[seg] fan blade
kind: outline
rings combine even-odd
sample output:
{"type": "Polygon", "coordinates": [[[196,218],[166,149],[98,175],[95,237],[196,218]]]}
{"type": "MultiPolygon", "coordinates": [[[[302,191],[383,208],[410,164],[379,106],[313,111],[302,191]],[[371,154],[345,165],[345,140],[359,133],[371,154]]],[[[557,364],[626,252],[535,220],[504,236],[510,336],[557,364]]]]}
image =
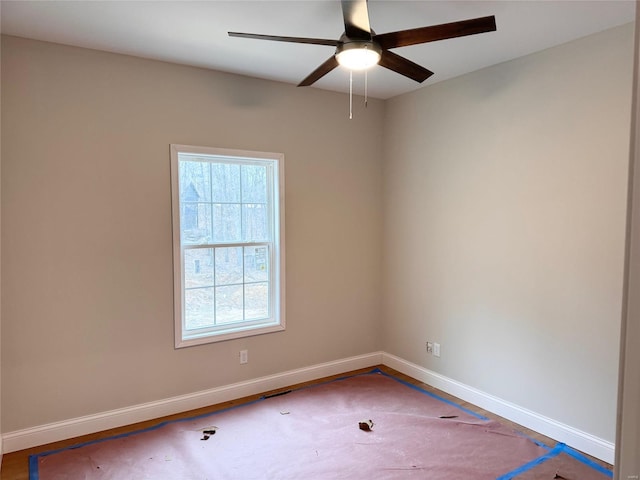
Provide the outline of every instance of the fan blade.
{"type": "Polygon", "coordinates": [[[337,40],[296,37],[278,36],[257,34],[234,32],[228,32],[228,35],[232,37],[237,37],[264,40],[277,41],[295,43],[313,44],[320,45],[325,45],[337,47],[341,42],[337,40]]]}
{"type": "Polygon", "coordinates": [[[342,0],[342,8],[346,35],[349,39],[360,40],[371,40],[371,31],[368,12],[367,0],[342,0]]]}
{"type": "Polygon", "coordinates": [[[322,64],[297,85],[300,86],[308,86],[312,84],[330,72],[338,66],[338,62],[333,54],[329,59],[322,64]]]}
{"type": "Polygon", "coordinates": [[[379,64],[384,67],[407,77],[417,82],[421,83],[432,75],[433,75],[433,72],[407,59],[389,51],[383,50],[379,64]]]}
{"type": "Polygon", "coordinates": [[[407,30],[377,35],[372,39],[379,44],[384,49],[395,48],[441,40],[488,32],[496,30],[495,15],[473,19],[407,30]]]}

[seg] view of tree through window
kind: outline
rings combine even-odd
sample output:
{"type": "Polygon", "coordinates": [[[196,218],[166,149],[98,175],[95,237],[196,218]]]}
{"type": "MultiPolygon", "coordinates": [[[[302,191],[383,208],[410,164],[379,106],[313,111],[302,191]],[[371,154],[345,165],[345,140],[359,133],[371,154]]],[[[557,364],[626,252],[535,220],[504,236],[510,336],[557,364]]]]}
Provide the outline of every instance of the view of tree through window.
{"type": "Polygon", "coordinates": [[[278,165],[275,160],[214,155],[189,152],[177,152],[177,161],[181,279],[181,322],[182,338],[223,333],[234,326],[246,326],[277,322],[273,310],[278,306],[274,289],[279,291],[279,286],[274,284],[279,257],[278,245],[277,190],[278,165]]]}

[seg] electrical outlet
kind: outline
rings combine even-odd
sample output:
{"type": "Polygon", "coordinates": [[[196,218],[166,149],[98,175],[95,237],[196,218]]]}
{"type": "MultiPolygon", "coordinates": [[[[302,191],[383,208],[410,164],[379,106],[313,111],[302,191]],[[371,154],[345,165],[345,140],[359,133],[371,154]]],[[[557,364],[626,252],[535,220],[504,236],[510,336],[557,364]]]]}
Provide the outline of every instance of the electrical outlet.
{"type": "Polygon", "coordinates": [[[440,344],[438,343],[434,343],[433,346],[433,355],[436,357],[440,357],[440,344]]]}
{"type": "Polygon", "coordinates": [[[431,342],[427,342],[426,345],[426,349],[427,353],[432,354],[433,352],[433,343],[431,342]]]}
{"type": "Polygon", "coordinates": [[[247,364],[248,362],[248,350],[241,350],[239,353],[240,360],[240,364],[247,364]]]}

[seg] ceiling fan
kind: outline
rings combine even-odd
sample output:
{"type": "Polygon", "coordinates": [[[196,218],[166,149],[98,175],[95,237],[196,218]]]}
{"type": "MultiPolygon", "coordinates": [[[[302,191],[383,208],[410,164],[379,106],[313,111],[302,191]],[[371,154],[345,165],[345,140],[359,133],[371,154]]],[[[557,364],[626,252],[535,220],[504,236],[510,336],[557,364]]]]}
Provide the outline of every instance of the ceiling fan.
{"type": "Polygon", "coordinates": [[[367,0],[341,0],[345,30],[339,40],[268,35],[234,32],[228,32],[229,36],[275,41],[333,46],[337,48],[334,54],[300,82],[298,86],[309,86],[333,70],[339,65],[343,65],[352,70],[362,70],[377,64],[420,83],[434,74],[429,70],[388,50],[390,49],[482,33],[496,30],[495,16],[490,16],[382,34],[377,34],[370,28],[367,0]]]}

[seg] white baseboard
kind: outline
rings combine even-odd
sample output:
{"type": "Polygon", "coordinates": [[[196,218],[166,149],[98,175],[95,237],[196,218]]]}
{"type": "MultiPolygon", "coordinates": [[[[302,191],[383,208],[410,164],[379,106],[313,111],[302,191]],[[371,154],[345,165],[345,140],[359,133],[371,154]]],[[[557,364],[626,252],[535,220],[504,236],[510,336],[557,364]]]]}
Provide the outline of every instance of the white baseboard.
{"type": "Polygon", "coordinates": [[[202,391],[124,408],[6,433],[0,437],[0,446],[4,447],[0,452],[8,453],[49,443],[187,411],[341,373],[382,364],[473,404],[607,462],[613,464],[615,448],[614,444],[486,393],[390,354],[381,352],[367,354],[325,363],[202,391]]]}
{"type": "Polygon", "coordinates": [[[161,417],[208,406],[304,382],[363,368],[382,364],[382,352],[376,352],[289,371],[207,390],[138,405],[48,424],[6,433],[1,436],[4,443],[4,452],[8,453],[45,444],[161,417]]]}
{"type": "Polygon", "coordinates": [[[524,426],[580,451],[584,452],[611,464],[614,464],[615,447],[613,443],[572,427],[491,395],[390,354],[383,353],[383,364],[409,376],[516,423],[524,426]]]}

